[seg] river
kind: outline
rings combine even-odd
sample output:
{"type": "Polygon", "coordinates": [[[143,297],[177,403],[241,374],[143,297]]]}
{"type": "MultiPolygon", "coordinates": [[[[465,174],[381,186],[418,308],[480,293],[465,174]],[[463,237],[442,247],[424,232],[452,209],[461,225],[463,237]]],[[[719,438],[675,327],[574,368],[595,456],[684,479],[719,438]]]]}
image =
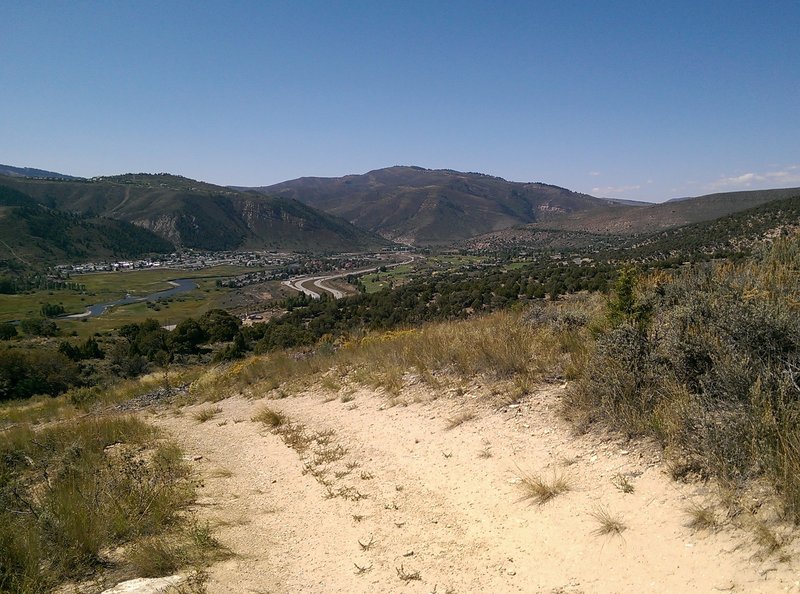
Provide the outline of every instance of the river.
{"type": "Polygon", "coordinates": [[[121,299],[111,302],[97,304],[89,306],[84,313],[76,314],[72,314],[62,317],[71,319],[98,316],[105,312],[109,307],[147,301],[155,301],[169,297],[181,293],[196,289],[198,285],[193,279],[176,279],[168,282],[173,286],[169,289],[162,290],[143,297],[128,295],[121,299]]]}

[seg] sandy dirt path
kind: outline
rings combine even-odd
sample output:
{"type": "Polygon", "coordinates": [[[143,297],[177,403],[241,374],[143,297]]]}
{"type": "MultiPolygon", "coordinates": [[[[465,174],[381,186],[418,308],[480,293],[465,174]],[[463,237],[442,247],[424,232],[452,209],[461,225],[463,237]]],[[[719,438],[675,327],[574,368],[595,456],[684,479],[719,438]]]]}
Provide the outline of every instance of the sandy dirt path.
{"type": "MultiPolygon", "coordinates": [[[[199,425],[188,407],[181,416],[163,415],[157,422],[184,445],[203,480],[198,513],[217,527],[217,534],[238,556],[210,567],[209,592],[409,592],[541,592],[571,594],[595,592],[800,592],[796,563],[761,554],[745,532],[730,528],[712,533],[687,529],[686,506],[707,501],[709,486],[677,484],[668,478],[654,448],[591,434],[575,437],[556,414],[561,387],[545,387],[518,405],[498,410],[467,394],[388,408],[386,398],[364,390],[355,392],[353,401],[325,400],[322,392],[276,400],[227,399],[218,417],[199,425]],[[321,435],[302,456],[250,416],[266,404],[321,435]],[[520,473],[568,476],[572,489],[542,505],[521,499],[520,473]],[[592,512],[602,507],[621,519],[626,528],[620,535],[600,536],[592,512]],[[448,422],[465,409],[476,415],[450,430],[448,422]],[[634,490],[627,494],[613,485],[625,476],[634,490]],[[342,457],[326,464],[322,459],[342,457]]],[[[434,396],[419,390],[416,401],[434,396]]]]}

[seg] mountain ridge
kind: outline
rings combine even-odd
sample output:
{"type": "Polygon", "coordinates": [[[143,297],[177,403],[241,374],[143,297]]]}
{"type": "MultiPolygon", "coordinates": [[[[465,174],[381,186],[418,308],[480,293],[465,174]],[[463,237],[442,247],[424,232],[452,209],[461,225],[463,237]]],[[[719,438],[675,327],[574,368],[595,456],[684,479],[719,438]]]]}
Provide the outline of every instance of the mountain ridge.
{"type": "Polygon", "coordinates": [[[36,168],[24,167],[18,167],[2,164],[0,164],[0,175],[5,175],[11,177],[23,177],[49,179],[68,179],[73,180],[82,179],[82,178],[36,168]]]}
{"type": "Polygon", "coordinates": [[[356,225],[392,240],[423,245],[442,245],[483,233],[550,218],[555,214],[615,206],[614,202],[575,192],[555,185],[538,182],[511,182],[495,176],[444,169],[431,170],[415,166],[395,166],[336,178],[304,177],[278,184],[247,189],[265,194],[292,198],[345,219],[356,225]]]}
{"type": "Polygon", "coordinates": [[[387,241],[355,227],[347,222],[289,199],[239,191],[169,174],[123,174],[123,175],[74,180],[36,179],[0,176],[0,184],[26,194],[39,203],[53,210],[122,220],[152,231],[179,247],[218,250],[243,249],[268,249],[298,251],[342,251],[376,249],[388,245],[387,241]]]}
{"type": "MultiPolygon", "coordinates": [[[[561,230],[624,235],[643,233],[652,233],[689,224],[710,221],[771,202],[800,195],[800,188],[779,188],[775,189],[715,193],[659,203],[645,204],[641,206],[621,204],[619,208],[615,210],[575,213],[549,221],[547,227],[561,230]]],[[[534,222],[533,227],[543,227],[534,222]]]]}
{"type": "Polygon", "coordinates": [[[0,176],[0,184],[19,190],[47,208],[85,216],[118,219],[151,231],[178,247],[218,250],[243,249],[269,249],[299,251],[357,251],[382,247],[394,242],[430,247],[458,245],[475,238],[530,228],[529,237],[543,237],[543,246],[559,240],[554,234],[586,234],[584,239],[645,234],[705,221],[709,221],[800,193],[798,188],[728,192],[654,203],[600,198],[544,182],[513,182],[485,173],[397,165],[339,177],[309,176],[261,187],[221,186],[167,173],[130,173],[92,178],[0,176]]]}
{"type": "Polygon", "coordinates": [[[136,258],[151,254],[165,254],[174,251],[175,247],[172,243],[147,230],[124,221],[88,215],[81,215],[55,210],[41,204],[23,193],[0,184],[0,269],[7,268],[17,261],[27,266],[45,263],[50,264],[112,258],[136,258]]]}

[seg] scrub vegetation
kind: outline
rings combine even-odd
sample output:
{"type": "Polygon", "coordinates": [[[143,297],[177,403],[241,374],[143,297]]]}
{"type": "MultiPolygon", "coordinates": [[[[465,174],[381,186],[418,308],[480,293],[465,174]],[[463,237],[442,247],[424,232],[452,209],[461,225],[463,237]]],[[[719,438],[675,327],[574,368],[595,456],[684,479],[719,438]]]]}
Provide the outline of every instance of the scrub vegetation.
{"type": "MultiPolygon", "coordinates": [[[[178,448],[138,418],[121,416],[117,404],[156,393],[169,403],[215,402],[233,394],[279,399],[321,384],[330,401],[350,402],[363,387],[385,394],[387,407],[403,403],[409,389],[420,383],[436,394],[461,394],[472,384],[492,385],[492,405],[504,407],[521,401],[543,382],[567,383],[561,411],[579,432],[598,426],[626,436],[648,436],[660,444],[673,475],[678,480],[713,480],[727,492],[729,499],[687,511],[692,529],[715,529],[723,521],[725,504],[741,507],[755,486],[768,488],[769,498],[784,523],[800,522],[800,235],[776,238],[746,257],[667,268],[638,261],[617,267],[561,262],[477,269],[412,280],[394,289],[339,300],[294,298],[281,302],[286,314],[267,322],[244,328],[237,317],[218,309],[181,322],[170,332],[154,320],[126,324],[112,337],[42,338],[38,349],[11,335],[0,359],[0,499],[0,592],[43,592],[67,581],[114,572],[116,576],[163,575],[179,568],[200,567],[225,553],[207,526],[197,522],[187,510],[195,496],[192,475],[178,448]]],[[[323,468],[338,462],[336,480],[347,477],[347,449],[326,433],[313,433],[274,407],[261,407],[252,418],[299,452],[309,471],[323,485],[323,468]]],[[[520,473],[523,498],[542,504],[571,490],[569,476],[520,473]]],[[[454,436],[482,417],[486,403],[477,399],[448,418],[454,436]]],[[[599,507],[597,535],[620,535],[626,528],[624,520],[599,507]]],[[[328,496],[357,501],[367,496],[348,483],[326,485],[328,496]]],[[[195,425],[214,419],[221,409],[211,405],[194,412],[195,425]]],[[[632,493],[633,485],[624,476],[611,482],[623,493],[632,493]]],[[[754,523],[761,542],[773,527],[754,523]]],[[[417,579],[403,569],[401,580],[417,579]]]]}
{"type": "Polygon", "coordinates": [[[117,416],[80,419],[58,423],[35,430],[24,424],[0,433],[0,563],[0,591],[15,593],[45,592],[66,580],[79,580],[93,574],[113,573],[117,577],[141,575],[160,575],[181,567],[202,565],[220,553],[221,548],[186,511],[194,496],[194,484],[180,449],[142,421],[134,417],[117,416]],[[169,547],[156,545],[169,539],[169,547]]]}
{"type": "Polygon", "coordinates": [[[609,306],[609,328],[597,337],[595,348],[565,401],[565,413],[581,427],[599,421],[633,435],[650,435],[658,439],[670,455],[677,476],[692,474],[716,478],[734,491],[743,489],[757,479],[769,480],[781,502],[784,516],[796,523],[800,521],[800,308],[800,242],[797,237],[778,241],[752,259],[738,263],[723,262],[687,269],[674,276],[656,275],[637,280],[630,270],[621,274],[609,306]]]}

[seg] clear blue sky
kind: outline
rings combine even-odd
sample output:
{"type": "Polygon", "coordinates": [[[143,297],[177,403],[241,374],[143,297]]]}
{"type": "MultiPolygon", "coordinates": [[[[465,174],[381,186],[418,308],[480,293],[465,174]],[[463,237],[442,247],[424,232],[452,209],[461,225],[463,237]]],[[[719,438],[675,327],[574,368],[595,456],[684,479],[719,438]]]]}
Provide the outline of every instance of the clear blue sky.
{"type": "Polygon", "coordinates": [[[36,167],[82,176],[137,172],[170,172],[219,184],[265,185],[302,176],[338,176],[398,164],[485,172],[516,181],[543,181],[598,195],[656,201],[723,190],[800,185],[800,1],[738,1],[432,2],[328,1],[313,2],[41,1],[7,0],[0,11],[0,163],[36,167]]]}

